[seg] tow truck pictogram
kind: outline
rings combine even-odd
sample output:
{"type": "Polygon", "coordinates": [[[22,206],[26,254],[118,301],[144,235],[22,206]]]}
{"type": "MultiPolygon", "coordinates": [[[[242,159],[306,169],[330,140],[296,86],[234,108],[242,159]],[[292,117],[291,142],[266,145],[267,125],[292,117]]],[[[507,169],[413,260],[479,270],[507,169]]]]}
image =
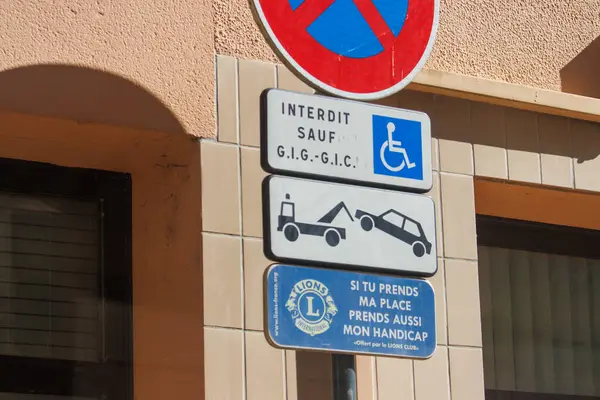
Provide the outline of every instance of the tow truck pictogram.
{"type": "Polygon", "coordinates": [[[326,242],[332,247],[337,246],[342,239],[346,240],[346,229],[332,225],[333,221],[342,210],[344,210],[352,222],[354,219],[343,201],[339,203],[322,217],[315,223],[307,223],[295,221],[295,203],[290,201],[290,195],[286,193],[286,201],[281,201],[280,213],[278,217],[278,225],[277,230],[283,233],[289,242],[294,242],[299,238],[300,234],[324,237],[326,242]]]}

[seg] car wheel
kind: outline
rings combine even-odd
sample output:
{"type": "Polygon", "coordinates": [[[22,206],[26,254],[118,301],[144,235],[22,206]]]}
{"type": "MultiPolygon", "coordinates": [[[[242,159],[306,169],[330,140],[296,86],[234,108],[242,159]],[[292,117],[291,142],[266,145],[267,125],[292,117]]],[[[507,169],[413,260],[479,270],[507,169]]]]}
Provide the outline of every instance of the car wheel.
{"type": "Polygon", "coordinates": [[[418,257],[422,257],[425,253],[425,246],[420,242],[415,242],[413,245],[413,251],[414,255],[418,257]]]}
{"type": "Polygon", "coordinates": [[[372,230],[374,225],[374,222],[372,218],[368,216],[363,216],[360,220],[361,228],[362,226],[363,230],[368,231],[372,230]]]}
{"type": "Polygon", "coordinates": [[[325,237],[326,242],[332,247],[334,247],[338,245],[340,241],[340,236],[338,232],[334,230],[330,230],[326,232],[325,237]]]}
{"type": "Polygon", "coordinates": [[[288,224],[284,229],[284,234],[286,238],[287,239],[291,242],[293,242],[297,240],[299,236],[299,232],[298,228],[294,225],[292,224],[288,224]]]}

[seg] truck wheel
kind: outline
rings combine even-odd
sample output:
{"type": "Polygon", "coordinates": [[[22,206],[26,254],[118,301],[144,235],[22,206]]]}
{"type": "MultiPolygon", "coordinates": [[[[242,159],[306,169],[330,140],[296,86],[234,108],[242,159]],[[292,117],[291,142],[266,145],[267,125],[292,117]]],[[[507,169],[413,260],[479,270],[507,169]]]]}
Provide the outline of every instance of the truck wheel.
{"type": "Polygon", "coordinates": [[[366,231],[370,231],[373,227],[374,226],[374,222],[372,218],[368,216],[363,216],[360,220],[361,227],[366,231]]]}
{"type": "Polygon", "coordinates": [[[287,239],[291,242],[293,242],[297,240],[299,236],[299,232],[298,228],[294,225],[292,224],[288,224],[284,229],[284,234],[286,238],[287,239]]]}
{"type": "Polygon", "coordinates": [[[334,247],[338,245],[340,241],[340,236],[338,232],[334,230],[330,230],[326,232],[325,237],[327,243],[332,247],[334,247]]]}
{"type": "Polygon", "coordinates": [[[413,251],[414,255],[418,257],[422,257],[425,253],[425,246],[420,242],[415,242],[413,245],[413,251]]]}

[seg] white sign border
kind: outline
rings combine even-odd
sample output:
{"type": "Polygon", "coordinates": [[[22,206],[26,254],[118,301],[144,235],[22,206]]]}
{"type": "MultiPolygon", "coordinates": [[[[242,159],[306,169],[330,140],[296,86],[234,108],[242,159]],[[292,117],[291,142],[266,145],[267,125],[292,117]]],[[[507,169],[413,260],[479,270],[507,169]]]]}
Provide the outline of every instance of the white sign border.
{"type": "MultiPolygon", "coordinates": [[[[269,318],[263,318],[263,330],[264,336],[267,341],[272,347],[283,350],[305,350],[328,354],[338,354],[359,355],[383,357],[395,359],[416,360],[427,360],[432,358],[438,350],[439,346],[436,339],[435,347],[429,356],[425,357],[406,356],[392,355],[388,353],[378,353],[358,351],[332,350],[307,346],[288,346],[279,344],[270,334],[269,318]]],[[[317,269],[329,269],[319,265],[306,265],[275,262],[269,263],[263,274],[262,280],[263,284],[263,312],[266,317],[269,311],[268,298],[268,289],[269,291],[268,280],[269,274],[276,266],[307,267],[317,269]]],[[[359,272],[368,275],[396,277],[422,281],[429,285],[433,293],[434,303],[434,311],[436,323],[437,323],[437,309],[435,306],[438,294],[431,281],[425,277],[400,275],[387,272],[383,273],[379,271],[371,271],[351,270],[351,272],[359,272]]],[[[346,268],[343,271],[349,272],[346,268]]],[[[436,336],[437,334],[437,325],[436,327],[436,336]]]]}
{"type": "MultiPolygon", "coordinates": [[[[396,275],[405,277],[430,278],[436,275],[439,270],[439,264],[436,259],[434,271],[428,273],[415,271],[372,267],[359,264],[349,264],[328,262],[315,260],[280,257],[274,254],[271,248],[271,219],[270,217],[271,205],[269,193],[269,181],[274,178],[278,177],[278,175],[267,175],[263,180],[261,184],[262,210],[263,253],[267,259],[280,264],[288,264],[302,266],[322,267],[335,269],[350,270],[358,272],[379,274],[384,275],[396,275]]],[[[438,247],[437,226],[437,215],[434,214],[433,245],[438,247]]],[[[407,195],[428,197],[428,196],[402,191],[396,191],[407,195]]],[[[378,189],[372,188],[343,184],[349,186],[355,186],[360,189],[378,189]]],[[[319,183],[333,183],[325,181],[316,181],[319,183]]],[[[297,178],[295,179],[310,180],[312,179],[297,178]]],[[[295,177],[288,177],[294,180],[295,177]]],[[[432,201],[435,202],[432,198],[428,198],[432,201]]]]}
{"type": "MultiPolygon", "coordinates": [[[[293,93],[299,93],[289,90],[274,88],[267,88],[262,91],[260,97],[260,117],[260,133],[260,161],[261,167],[266,173],[286,176],[317,180],[335,183],[357,185],[361,186],[414,193],[427,193],[433,189],[433,156],[434,154],[432,144],[430,144],[430,160],[428,170],[423,172],[430,177],[429,182],[429,187],[419,188],[406,186],[401,184],[388,184],[380,182],[346,178],[337,176],[314,174],[293,170],[277,168],[273,167],[269,162],[268,148],[269,144],[268,135],[268,94],[272,91],[279,91],[293,93]]],[[[396,111],[400,108],[371,104],[353,100],[332,98],[332,97],[315,94],[305,94],[308,96],[315,97],[320,97],[329,100],[350,102],[362,105],[388,109],[396,111]]],[[[421,113],[426,115],[430,118],[425,112],[406,109],[408,111],[421,113]]],[[[432,138],[431,125],[430,127],[430,143],[432,138]]]]}

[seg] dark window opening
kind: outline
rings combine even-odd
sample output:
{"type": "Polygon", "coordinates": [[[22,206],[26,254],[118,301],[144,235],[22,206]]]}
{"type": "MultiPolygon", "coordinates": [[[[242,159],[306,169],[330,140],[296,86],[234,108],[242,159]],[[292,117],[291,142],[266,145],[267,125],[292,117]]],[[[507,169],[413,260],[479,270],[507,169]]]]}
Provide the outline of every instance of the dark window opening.
{"type": "Polygon", "coordinates": [[[485,387],[487,400],[583,400],[600,398],[600,231],[483,216],[477,216],[477,225],[485,387]]]}
{"type": "Polygon", "coordinates": [[[132,375],[131,182],[129,174],[63,167],[24,161],[0,159],[0,398],[13,400],[84,399],[129,400],[133,398],[132,375]]]}

